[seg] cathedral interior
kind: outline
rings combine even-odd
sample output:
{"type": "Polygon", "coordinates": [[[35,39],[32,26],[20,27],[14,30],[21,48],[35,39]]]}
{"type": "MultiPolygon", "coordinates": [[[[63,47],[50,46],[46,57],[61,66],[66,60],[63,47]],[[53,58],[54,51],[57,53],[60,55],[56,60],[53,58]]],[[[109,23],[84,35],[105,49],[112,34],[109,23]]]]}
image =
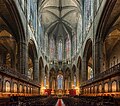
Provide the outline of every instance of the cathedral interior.
{"type": "Polygon", "coordinates": [[[0,106],[65,106],[120,106],[120,38],[120,0],[0,0],[0,106]]]}

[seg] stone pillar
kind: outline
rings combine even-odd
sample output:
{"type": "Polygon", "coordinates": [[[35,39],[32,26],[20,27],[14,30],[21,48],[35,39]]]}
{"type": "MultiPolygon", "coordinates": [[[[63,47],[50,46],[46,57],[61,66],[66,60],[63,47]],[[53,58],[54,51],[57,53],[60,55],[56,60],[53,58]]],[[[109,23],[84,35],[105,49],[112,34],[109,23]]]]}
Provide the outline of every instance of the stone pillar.
{"type": "Polygon", "coordinates": [[[46,87],[48,90],[49,86],[49,82],[50,78],[49,80],[49,74],[47,74],[46,77],[46,87]]]}
{"type": "Polygon", "coordinates": [[[101,85],[102,83],[102,93],[104,93],[105,92],[104,87],[104,81],[102,81],[101,85]]]}
{"type": "Polygon", "coordinates": [[[4,76],[3,77],[3,81],[2,79],[3,84],[2,82],[3,87],[2,88],[2,92],[6,92],[6,82],[4,76]]]}
{"type": "MultiPolygon", "coordinates": [[[[11,60],[11,67],[15,69],[16,69],[16,53],[14,53],[13,55],[12,53],[11,60]]],[[[15,52],[16,52],[16,51],[15,50],[15,52]]]]}
{"type": "Polygon", "coordinates": [[[34,80],[39,82],[39,63],[38,59],[35,59],[33,65],[34,63],[34,71],[33,78],[34,80]]]}
{"type": "Polygon", "coordinates": [[[73,89],[74,81],[74,74],[72,69],[71,74],[71,82],[70,80],[71,84],[71,89],[73,89]]]}
{"type": "Polygon", "coordinates": [[[92,55],[94,55],[93,59],[94,69],[94,75],[98,74],[100,70],[99,68],[100,68],[98,60],[99,60],[99,52],[98,54],[99,50],[98,51],[99,47],[99,42],[96,42],[94,46],[94,54],[92,55]]]}
{"type": "Polygon", "coordinates": [[[44,87],[44,81],[45,73],[45,69],[43,67],[41,70],[41,82],[40,80],[41,84],[41,87],[44,87]]]}
{"type": "Polygon", "coordinates": [[[63,89],[65,92],[65,78],[63,78],[63,89]]]}
{"type": "Polygon", "coordinates": [[[76,72],[77,80],[76,78],[77,83],[77,87],[81,86],[80,85],[80,81],[79,78],[80,80],[79,76],[80,72],[79,74],[79,70],[78,68],[76,72]]]}
{"type": "Polygon", "coordinates": [[[0,83],[1,87],[1,92],[4,92],[4,76],[2,76],[1,79],[1,85],[0,83]]]}
{"type": "Polygon", "coordinates": [[[64,82],[64,88],[66,91],[67,87],[67,79],[65,79],[64,82]]]}
{"type": "Polygon", "coordinates": [[[94,72],[95,70],[94,74],[96,75],[100,73],[102,70],[103,72],[103,61],[104,61],[103,57],[104,59],[103,54],[103,44],[102,40],[100,40],[96,42],[94,46],[95,46],[94,49],[95,53],[94,51],[94,60],[93,58],[94,62],[94,72]]]}
{"type": "Polygon", "coordinates": [[[11,85],[10,88],[10,92],[13,93],[14,91],[14,84],[12,78],[10,84],[11,85]]]}
{"type": "Polygon", "coordinates": [[[72,87],[71,78],[69,76],[68,80],[69,78],[69,89],[73,88],[72,87]]]}
{"type": "Polygon", "coordinates": [[[108,86],[108,92],[112,92],[112,83],[111,79],[109,79],[108,86]]]}
{"type": "Polygon", "coordinates": [[[85,58],[82,62],[82,72],[81,70],[82,78],[82,82],[86,81],[87,79],[87,67],[86,60],[85,58]]]}
{"type": "Polygon", "coordinates": [[[28,59],[28,44],[25,42],[19,42],[18,47],[18,58],[17,63],[18,61],[18,67],[17,65],[19,72],[21,72],[23,74],[27,75],[28,73],[28,63],[27,65],[28,59]]]}
{"type": "Polygon", "coordinates": [[[116,87],[117,85],[116,90],[118,92],[120,92],[120,76],[117,81],[116,87]]]}

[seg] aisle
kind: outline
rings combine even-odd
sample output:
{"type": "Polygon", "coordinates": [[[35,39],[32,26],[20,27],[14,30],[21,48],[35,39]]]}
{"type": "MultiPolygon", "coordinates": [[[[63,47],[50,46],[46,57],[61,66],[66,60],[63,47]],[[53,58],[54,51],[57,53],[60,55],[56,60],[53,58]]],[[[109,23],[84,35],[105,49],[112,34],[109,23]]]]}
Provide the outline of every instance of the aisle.
{"type": "Polygon", "coordinates": [[[64,104],[62,99],[58,99],[58,100],[55,106],[65,106],[65,104],[64,104]]]}

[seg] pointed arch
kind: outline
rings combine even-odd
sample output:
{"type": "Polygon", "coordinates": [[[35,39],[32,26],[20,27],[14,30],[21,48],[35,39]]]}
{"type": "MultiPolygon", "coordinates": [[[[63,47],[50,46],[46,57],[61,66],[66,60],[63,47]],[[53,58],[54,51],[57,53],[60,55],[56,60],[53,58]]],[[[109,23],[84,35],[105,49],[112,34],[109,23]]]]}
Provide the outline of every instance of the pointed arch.
{"type": "Polygon", "coordinates": [[[14,1],[8,0],[4,0],[4,5],[5,3],[8,14],[12,17],[9,21],[9,22],[8,21],[5,16],[1,16],[4,18],[4,21],[5,19],[8,24],[9,23],[9,25],[11,28],[11,29],[15,36],[17,41],[20,42],[25,42],[26,41],[25,26],[22,20],[22,17],[21,17],[18,9],[14,1]],[[14,26],[13,26],[11,22],[14,22],[14,26]]]}
{"type": "Polygon", "coordinates": [[[28,77],[32,79],[36,79],[35,78],[34,74],[35,76],[35,72],[39,71],[36,69],[36,60],[38,60],[38,56],[37,51],[35,44],[33,40],[30,40],[28,44],[28,77]]]}
{"type": "Polygon", "coordinates": [[[84,72],[85,76],[84,76],[86,80],[88,80],[92,78],[93,78],[93,65],[92,52],[92,40],[89,38],[86,42],[85,47],[83,53],[83,61],[85,62],[84,65],[84,70],[83,68],[84,72]]]}

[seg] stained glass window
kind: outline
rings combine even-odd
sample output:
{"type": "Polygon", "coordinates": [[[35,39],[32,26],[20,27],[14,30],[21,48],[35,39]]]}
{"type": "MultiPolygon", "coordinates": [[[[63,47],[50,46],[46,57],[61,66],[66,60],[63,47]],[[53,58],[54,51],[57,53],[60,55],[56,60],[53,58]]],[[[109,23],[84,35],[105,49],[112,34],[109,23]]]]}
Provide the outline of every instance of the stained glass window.
{"type": "Polygon", "coordinates": [[[72,55],[75,55],[76,53],[76,45],[77,47],[76,38],[76,34],[73,35],[72,44],[72,48],[73,52],[72,55]]]}
{"type": "Polygon", "coordinates": [[[55,52],[54,48],[55,50],[54,39],[50,39],[50,58],[53,59],[54,57],[54,50],[55,52]]]}
{"type": "Polygon", "coordinates": [[[58,84],[58,89],[63,89],[63,84],[62,86],[63,80],[63,75],[59,75],[57,76],[58,84]]]}
{"type": "Polygon", "coordinates": [[[85,0],[85,10],[84,8],[85,12],[84,11],[85,15],[85,22],[86,32],[88,32],[90,28],[92,20],[93,20],[93,0],[85,0]]]}
{"type": "Polygon", "coordinates": [[[66,43],[66,59],[70,58],[70,40],[71,39],[67,38],[66,43]]]}
{"type": "Polygon", "coordinates": [[[80,47],[80,43],[82,43],[82,16],[80,14],[77,27],[77,52],[78,52],[80,47]]]}
{"type": "Polygon", "coordinates": [[[63,41],[59,40],[58,47],[58,60],[61,61],[62,61],[62,42],[63,41]]]}

